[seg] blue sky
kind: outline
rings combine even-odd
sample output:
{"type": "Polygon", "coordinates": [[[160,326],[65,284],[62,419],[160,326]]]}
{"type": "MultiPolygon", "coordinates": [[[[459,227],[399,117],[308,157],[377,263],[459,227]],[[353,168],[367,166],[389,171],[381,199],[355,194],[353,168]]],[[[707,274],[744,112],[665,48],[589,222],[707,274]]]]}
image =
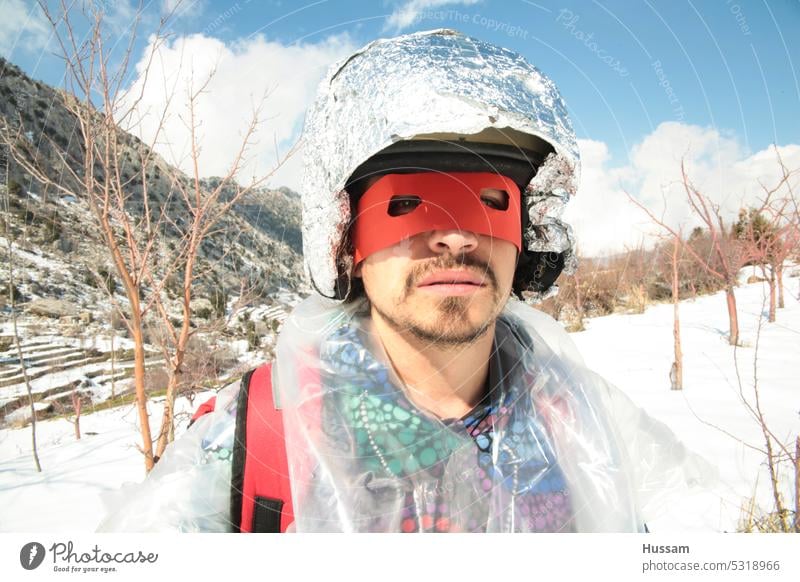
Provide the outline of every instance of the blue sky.
{"type": "MultiPolygon", "coordinates": [[[[632,144],[664,120],[678,120],[734,132],[753,152],[775,142],[781,144],[800,139],[800,89],[797,82],[800,75],[800,3],[793,1],[772,2],[676,1],[635,2],[606,0],[602,2],[570,1],[528,3],[523,1],[481,2],[470,5],[453,4],[421,9],[420,19],[402,30],[409,31],[448,26],[518,51],[557,82],[570,108],[579,137],[606,141],[616,157],[625,155],[632,144]]],[[[268,28],[287,42],[294,37],[320,34],[317,30],[350,30],[358,40],[368,40],[384,34],[386,18],[398,4],[386,4],[369,10],[352,3],[326,2],[292,15],[268,28]]],[[[231,35],[247,29],[244,10],[240,21],[231,25],[231,35]]],[[[264,9],[268,19],[282,15],[280,7],[264,9]]]]}
{"type": "MultiPolygon", "coordinates": [[[[278,70],[285,71],[269,85],[279,88],[275,116],[283,128],[275,134],[284,148],[295,138],[302,123],[302,108],[288,103],[306,104],[327,64],[375,38],[445,26],[518,51],[557,83],[568,105],[578,137],[588,144],[589,163],[600,164],[605,176],[617,173],[617,184],[651,164],[640,159],[653,136],[669,134],[672,146],[686,150],[710,136],[715,143],[717,164],[745,163],[774,143],[784,147],[800,143],[800,3],[796,0],[755,1],[733,0],[558,1],[388,0],[377,2],[322,0],[311,2],[210,1],[182,2],[173,29],[179,35],[195,35],[194,52],[212,45],[238,59],[239,82],[233,72],[226,78],[233,84],[278,70]],[[278,59],[294,59],[294,64],[275,65],[278,59]],[[675,135],[689,135],[684,145],[675,135]]],[[[29,74],[51,84],[60,84],[61,65],[48,51],[46,29],[32,2],[0,0],[0,51],[29,74]]],[[[132,12],[125,0],[109,4],[109,12],[123,32],[132,12]]],[[[177,0],[148,3],[144,27],[152,26],[161,12],[177,0]]],[[[136,48],[139,57],[147,46],[144,34],[136,48]]],[[[629,182],[638,194],[643,183],[629,182]]],[[[641,196],[656,200],[655,191],[641,196]]],[[[296,175],[285,180],[295,186],[296,175]]]]}

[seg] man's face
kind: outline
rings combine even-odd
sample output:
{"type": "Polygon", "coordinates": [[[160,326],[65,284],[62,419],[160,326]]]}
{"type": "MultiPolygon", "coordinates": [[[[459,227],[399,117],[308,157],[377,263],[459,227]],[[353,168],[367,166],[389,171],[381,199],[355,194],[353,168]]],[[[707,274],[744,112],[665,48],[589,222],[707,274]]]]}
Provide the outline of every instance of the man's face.
{"type": "MultiPolygon", "coordinates": [[[[397,331],[410,333],[419,339],[440,346],[456,346],[471,342],[480,337],[491,327],[510,295],[516,265],[517,249],[513,243],[502,239],[460,230],[425,231],[370,255],[358,265],[355,275],[361,277],[373,310],[397,331]]],[[[502,203],[501,192],[483,191],[482,199],[486,205],[502,203]]]]}

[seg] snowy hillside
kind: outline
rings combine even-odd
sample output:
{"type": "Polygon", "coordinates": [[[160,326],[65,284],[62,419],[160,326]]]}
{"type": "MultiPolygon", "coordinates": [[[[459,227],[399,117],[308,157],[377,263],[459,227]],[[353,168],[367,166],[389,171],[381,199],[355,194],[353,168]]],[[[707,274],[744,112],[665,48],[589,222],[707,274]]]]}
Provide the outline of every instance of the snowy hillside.
{"type": "MultiPolygon", "coordinates": [[[[747,446],[763,447],[760,428],[749,416],[741,398],[735,370],[734,353],[742,376],[742,396],[752,401],[753,360],[759,316],[765,312],[766,285],[755,283],[737,289],[744,347],[735,349],[726,342],[727,318],[723,294],[708,296],[681,303],[684,362],[684,391],[670,391],[668,373],[672,359],[672,305],[653,305],[642,315],[618,315],[588,320],[588,331],[572,334],[588,364],[626,392],[635,402],[666,424],[691,448],[719,469],[720,481],[710,492],[688,496],[668,507],[660,518],[650,523],[652,531],[735,531],[744,501],[755,494],[763,507],[769,507],[770,495],[762,456],[747,446]]],[[[37,426],[43,472],[36,474],[30,452],[30,429],[3,429],[0,436],[0,531],[90,532],[103,515],[102,495],[119,487],[123,482],[141,480],[144,468],[137,447],[136,415],[132,405],[84,416],[81,422],[85,437],[76,442],[71,424],[61,419],[42,422],[37,426]]],[[[762,406],[773,432],[790,443],[800,432],[800,392],[797,379],[800,375],[800,278],[786,277],[786,308],[778,311],[778,322],[771,324],[763,320],[758,351],[758,374],[762,406]]],[[[178,410],[185,413],[191,406],[182,400],[178,410]]],[[[156,417],[159,413],[157,402],[150,410],[156,417]]],[[[204,401],[200,395],[194,404],[204,401]]]]}

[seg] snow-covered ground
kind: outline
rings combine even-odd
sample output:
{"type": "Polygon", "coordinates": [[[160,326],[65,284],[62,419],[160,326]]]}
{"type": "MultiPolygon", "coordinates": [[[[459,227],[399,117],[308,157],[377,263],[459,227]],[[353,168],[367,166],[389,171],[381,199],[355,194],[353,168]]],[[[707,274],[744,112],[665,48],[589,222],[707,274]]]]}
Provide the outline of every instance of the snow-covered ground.
{"type": "MultiPolygon", "coordinates": [[[[735,354],[742,380],[742,396],[753,402],[753,362],[759,316],[765,314],[767,287],[757,282],[737,289],[741,334],[745,347],[732,348],[725,337],[728,327],[724,295],[719,294],[681,303],[682,340],[684,356],[684,391],[671,391],[668,374],[672,360],[672,305],[653,305],[642,315],[617,315],[587,320],[587,330],[573,335],[588,364],[618,386],[653,416],[668,424],[689,447],[701,455],[719,469],[719,483],[710,491],[673,502],[661,518],[650,523],[652,531],[735,531],[745,499],[754,495],[764,507],[769,507],[770,493],[762,456],[747,445],[763,448],[762,433],[743,403],[735,369],[735,354]]],[[[36,473],[30,453],[30,429],[0,429],[0,531],[92,532],[103,515],[102,493],[117,489],[123,482],[143,479],[143,464],[137,448],[136,412],[132,405],[84,416],[80,422],[84,437],[76,442],[72,425],[62,419],[36,424],[43,473],[36,473]]],[[[777,323],[763,321],[758,348],[758,373],[761,403],[772,432],[789,443],[800,433],[800,303],[798,299],[800,278],[785,278],[786,308],[778,311],[777,323]]],[[[151,407],[152,419],[161,417],[157,402],[151,407]]],[[[190,405],[182,400],[178,409],[186,411],[190,405]]],[[[199,395],[195,406],[208,396],[199,395]]]]}
{"type": "MultiPolygon", "coordinates": [[[[741,347],[729,346],[727,335],[729,326],[724,292],[680,303],[681,338],[683,357],[683,391],[671,391],[669,374],[673,358],[673,307],[670,303],[652,306],[640,315],[617,315],[587,320],[586,331],[572,334],[588,365],[614,383],[650,414],[668,425],[688,447],[700,454],[719,470],[719,482],[711,494],[689,497],[678,506],[671,506],[659,520],[650,524],[653,531],[736,531],[744,500],[754,497],[761,508],[772,507],[772,494],[764,455],[753,448],[764,450],[765,443],[761,428],[747,408],[756,406],[754,387],[754,359],[758,337],[757,373],[760,405],[770,430],[794,451],[794,440],[800,432],[800,278],[784,278],[786,309],[777,309],[776,323],[768,323],[769,289],[765,282],[745,285],[736,290],[741,347]],[[760,336],[758,315],[762,315],[760,336]]],[[[788,465],[784,465],[784,490],[789,508],[794,507],[789,487],[788,465]]]]}
{"type": "MultiPolygon", "coordinates": [[[[101,494],[117,489],[122,483],[141,481],[145,474],[142,456],[137,447],[141,442],[138,431],[138,412],[132,404],[82,416],[81,423],[82,439],[76,441],[72,424],[64,419],[37,422],[37,440],[42,472],[37,474],[31,453],[31,429],[0,429],[0,532],[92,532],[105,512],[101,494]]],[[[183,398],[176,401],[176,413],[182,417],[178,434],[183,432],[188,421],[189,403],[183,398]]],[[[149,406],[151,423],[160,420],[162,408],[157,402],[149,406]]],[[[196,406],[208,399],[214,393],[200,393],[195,400],[196,406]]]]}

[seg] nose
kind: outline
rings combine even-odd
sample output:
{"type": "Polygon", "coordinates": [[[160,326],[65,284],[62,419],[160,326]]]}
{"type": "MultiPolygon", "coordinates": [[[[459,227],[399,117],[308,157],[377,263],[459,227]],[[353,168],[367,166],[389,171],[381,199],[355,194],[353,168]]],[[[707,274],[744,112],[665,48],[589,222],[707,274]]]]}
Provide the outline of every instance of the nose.
{"type": "Polygon", "coordinates": [[[476,235],[470,231],[454,230],[439,230],[431,232],[428,241],[429,247],[438,254],[449,253],[457,255],[474,251],[478,245],[478,239],[476,235]]]}

